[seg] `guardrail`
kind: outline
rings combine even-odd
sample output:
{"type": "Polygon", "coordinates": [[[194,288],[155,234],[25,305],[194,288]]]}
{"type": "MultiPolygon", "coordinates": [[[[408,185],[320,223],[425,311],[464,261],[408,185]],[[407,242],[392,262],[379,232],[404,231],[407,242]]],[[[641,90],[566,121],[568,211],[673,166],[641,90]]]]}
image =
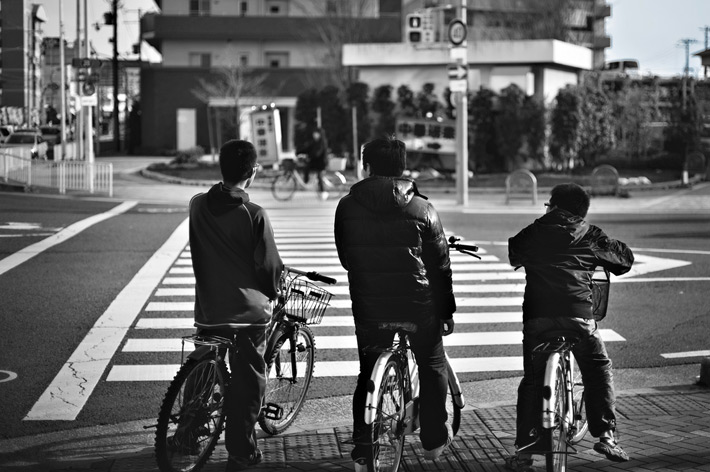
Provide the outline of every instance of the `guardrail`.
{"type": "Polygon", "coordinates": [[[77,191],[85,191],[91,193],[106,193],[109,197],[113,197],[113,171],[111,163],[89,163],[81,161],[61,161],[57,162],[29,159],[6,153],[0,153],[0,176],[4,182],[12,181],[31,186],[51,188],[56,188],[60,194],[65,194],[68,190],[77,191]]]}

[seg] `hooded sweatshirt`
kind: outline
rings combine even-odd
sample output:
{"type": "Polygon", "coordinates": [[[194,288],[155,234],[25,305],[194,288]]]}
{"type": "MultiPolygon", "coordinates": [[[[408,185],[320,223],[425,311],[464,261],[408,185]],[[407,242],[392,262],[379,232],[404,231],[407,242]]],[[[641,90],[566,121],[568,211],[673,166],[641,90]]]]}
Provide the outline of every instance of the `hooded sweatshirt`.
{"type": "Polygon", "coordinates": [[[426,198],[419,194],[413,181],[408,179],[374,176],[353,185],[349,194],[341,199],[336,210],[335,221],[335,237],[337,250],[342,266],[347,270],[353,313],[356,321],[418,321],[434,316],[443,319],[451,319],[456,307],[453,293],[448,244],[438,214],[426,198]]]}
{"type": "Polygon", "coordinates": [[[633,253],[624,243],[610,238],[599,228],[588,223],[582,218],[560,208],[555,208],[509,239],[509,259],[512,266],[525,268],[526,282],[523,305],[523,320],[541,317],[562,317],[593,318],[592,277],[597,266],[601,266],[617,276],[629,272],[634,260],[633,253]]]}
{"type": "Polygon", "coordinates": [[[202,328],[236,328],[265,325],[269,322],[271,314],[270,300],[276,298],[279,280],[283,265],[274,241],[274,234],[266,213],[261,207],[249,201],[249,196],[244,190],[237,188],[230,189],[221,183],[215,185],[206,193],[196,195],[190,202],[190,215],[189,232],[192,263],[196,281],[195,326],[202,328]]]}

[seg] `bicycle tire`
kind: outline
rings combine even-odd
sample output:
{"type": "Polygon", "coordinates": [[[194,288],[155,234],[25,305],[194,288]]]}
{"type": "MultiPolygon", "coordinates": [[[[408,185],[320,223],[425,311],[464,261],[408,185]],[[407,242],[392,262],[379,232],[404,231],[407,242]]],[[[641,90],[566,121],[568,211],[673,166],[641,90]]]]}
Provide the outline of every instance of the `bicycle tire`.
{"type": "Polygon", "coordinates": [[[455,403],[454,398],[454,390],[453,385],[450,381],[448,387],[446,404],[447,416],[447,421],[450,425],[452,429],[453,434],[455,435],[459,432],[461,417],[461,408],[455,403]]]}
{"type": "Polygon", "coordinates": [[[385,366],[377,397],[377,409],[372,426],[372,442],[367,459],[368,472],[397,472],[401,463],[405,440],[403,418],[405,411],[405,387],[402,373],[406,366],[401,366],[399,360],[392,355],[385,366]]]}
{"type": "Polygon", "coordinates": [[[291,426],[300,412],[305,401],[308,389],[312,380],[315,362],[315,342],[313,333],[307,326],[301,325],[293,330],[281,331],[272,350],[267,356],[267,381],[263,408],[258,420],[259,425],[263,431],[271,435],[279,434],[291,426]],[[270,415],[265,409],[269,407],[276,415],[270,415]],[[279,408],[282,416],[278,417],[279,408]],[[303,368],[303,376],[299,374],[303,368]]]}
{"type": "Polygon", "coordinates": [[[343,194],[345,190],[347,185],[347,181],[343,174],[337,171],[335,172],[326,172],[323,177],[324,185],[324,189],[328,194],[328,199],[335,199],[339,198],[343,194]]]}
{"type": "Polygon", "coordinates": [[[585,436],[588,431],[588,423],[586,409],[585,392],[581,374],[573,355],[570,353],[570,367],[573,373],[572,379],[573,397],[573,413],[572,428],[570,428],[570,443],[573,445],[578,444],[585,436]]]}
{"type": "Polygon", "coordinates": [[[555,408],[555,412],[556,426],[544,430],[543,434],[546,435],[546,442],[550,447],[549,452],[545,452],[546,468],[546,472],[565,472],[567,468],[567,455],[568,425],[566,413],[567,407],[567,399],[565,389],[565,378],[562,360],[556,367],[555,384],[553,393],[556,397],[555,408]]]}
{"type": "Polygon", "coordinates": [[[223,429],[225,420],[224,404],[229,376],[226,365],[223,360],[218,361],[213,358],[206,358],[199,360],[189,359],[179,370],[169,385],[159,412],[155,437],[155,453],[158,466],[161,472],[198,472],[204,465],[214,450],[223,429]]]}
{"type": "Polygon", "coordinates": [[[287,201],[292,199],[297,187],[297,182],[291,172],[285,172],[276,176],[272,182],[271,191],[274,198],[279,201],[287,201]]]}

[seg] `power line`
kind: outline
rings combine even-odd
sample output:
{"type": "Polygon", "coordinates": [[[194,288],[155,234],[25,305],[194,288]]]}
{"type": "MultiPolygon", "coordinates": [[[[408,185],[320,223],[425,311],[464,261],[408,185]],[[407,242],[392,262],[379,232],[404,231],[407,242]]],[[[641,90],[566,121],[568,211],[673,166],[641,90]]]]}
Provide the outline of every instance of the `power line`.
{"type": "Polygon", "coordinates": [[[698,40],[691,38],[680,39],[678,43],[682,43],[685,47],[686,61],[685,60],[684,76],[689,76],[690,72],[689,62],[689,58],[690,50],[689,52],[690,44],[698,43],[698,40]]]}

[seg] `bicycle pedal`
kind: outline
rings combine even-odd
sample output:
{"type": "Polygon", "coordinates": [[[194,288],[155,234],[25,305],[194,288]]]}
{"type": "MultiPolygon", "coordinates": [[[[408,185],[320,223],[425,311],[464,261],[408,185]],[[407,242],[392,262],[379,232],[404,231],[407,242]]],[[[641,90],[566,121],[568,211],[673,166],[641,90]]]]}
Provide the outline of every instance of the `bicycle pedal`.
{"type": "Polygon", "coordinates": [[[306,346],[302,343],[300,343],[296,345],[296,349],[298,352],[302,352],[306,351],[306,346]]]}
{"type": "Polygon", "coordinates": [[[283,408],[276,404],[272,403],[267,403],[262,409],[264,417],[271,420],[282,420],[284,411],[283,408]]]}

